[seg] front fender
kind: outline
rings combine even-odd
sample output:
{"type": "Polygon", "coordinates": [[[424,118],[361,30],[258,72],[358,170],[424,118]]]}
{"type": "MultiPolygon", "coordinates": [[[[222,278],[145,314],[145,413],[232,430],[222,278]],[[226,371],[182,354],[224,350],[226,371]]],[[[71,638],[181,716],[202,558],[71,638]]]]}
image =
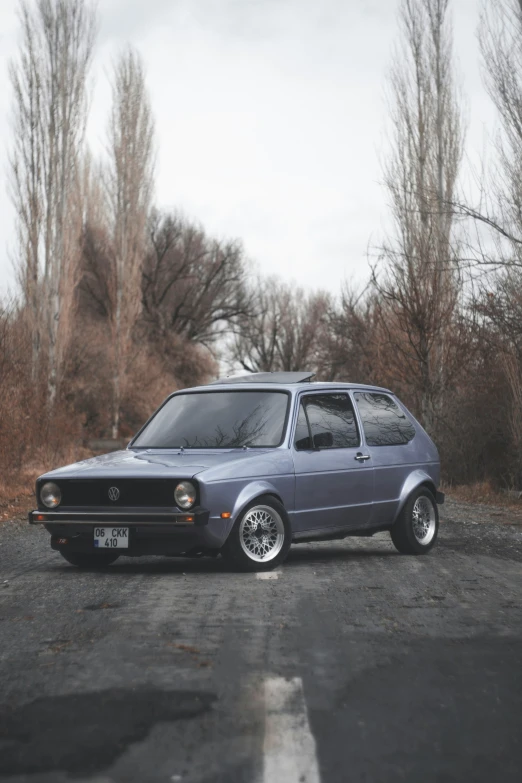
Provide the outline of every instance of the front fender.
{"type": "Polygon", "coordinates": [[[436,486],[433,478],[426,471],[418,469],[409,474],[402,487],[400,494],[399,502],[393,522],[395,522],[410,494],[419,486],[423,484],[429,484],[433,490],[435,495],[436,490],[436,486]]]}
{"type": "Polygon", "coordinates": [[[295,477],[291,474],[284,475],[274,474],[274,477],[270,476],[256,477],[208,483],[200,482],[201,504],[210,509],[209,530],[216,539],[216,547],[220,548],[226,541],[236,521],[246,506],[259,496],[269,494],[277,497],[289,513],[293,508],[295,477]],[[226,516],[226,512],[230,512],[230,518],[226,516]]]}
{"type": "Polygon", "coordinates": [[[257,497],[268,494],[274,495],[281,500],[280,492],[276,488],[271,482],[264,480],[257,480],[246,485],[241,491],[236,499],[233,510],[231,519],[233,524],[243,509],[253,500],[257,497]]]}
{"type": "Polygon", "coordinates": [[[246,506],[257,497],[268,494],[275,495],[282,503],[281,494],[271,482],[264,480],[256,480],[246,485],[240,492],[237,497],[223,538],[223,542],[227,539],[238,517],[246,506]]]}

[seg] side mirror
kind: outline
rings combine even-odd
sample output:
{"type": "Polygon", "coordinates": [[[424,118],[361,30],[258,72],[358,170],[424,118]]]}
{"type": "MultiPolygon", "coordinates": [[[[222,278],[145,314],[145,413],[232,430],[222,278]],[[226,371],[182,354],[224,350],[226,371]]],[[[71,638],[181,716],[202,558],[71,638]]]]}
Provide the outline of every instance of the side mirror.
{"type": "Polygon", "coordinates": [[[317,434],[313,436],[313,445],[315,449],[333,448],[333,436],[331,432],[325,431],[317,434]]]}

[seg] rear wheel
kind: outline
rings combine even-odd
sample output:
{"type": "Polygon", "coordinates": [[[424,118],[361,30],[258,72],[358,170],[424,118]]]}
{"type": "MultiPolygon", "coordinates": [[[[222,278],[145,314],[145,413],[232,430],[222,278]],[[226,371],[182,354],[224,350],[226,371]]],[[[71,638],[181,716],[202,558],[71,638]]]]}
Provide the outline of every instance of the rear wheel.
{"type": "Polygon", "coordinates": [[[411,494],[407,500],[396,521],[390,531],[391,538],[396,548],[400,553],[417,555],[429,552],[435,544],[438,535],[439,519],[437,504],[433,495],[427,487],[420,487],[411,494]]]}
{"type": "Polygon", "coordinates": [[[263,496],[250,503],[236,521],[221,551],[222,556],[233,568],[243,571],[267,571],[276,568],[287,556],[291,543],[291,533],[290,526],[286,512],[281,503],[271,496],[263,496]]]}
{"type": "Polygon", "coordinates": [[[119,553],[109,552],[95,552],[91,553],[87,552],[80,552],[60,551],[61,556],[69,563],[80,568],[102,568],[111,564],[117,560],[119,556],[119,553]]]}

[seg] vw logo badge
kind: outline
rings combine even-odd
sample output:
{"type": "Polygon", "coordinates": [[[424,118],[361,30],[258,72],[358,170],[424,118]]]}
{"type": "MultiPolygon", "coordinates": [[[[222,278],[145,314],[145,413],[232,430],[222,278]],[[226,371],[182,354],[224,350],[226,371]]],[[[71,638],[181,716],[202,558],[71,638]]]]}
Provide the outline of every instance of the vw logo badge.
{"type": "Polygon", "coordinates": [[[116,487],[110,487],[108,491],[108,495],[110,500],[114,502],[118,500],[120,496],[120,492],[118,488],[116,487]]]}

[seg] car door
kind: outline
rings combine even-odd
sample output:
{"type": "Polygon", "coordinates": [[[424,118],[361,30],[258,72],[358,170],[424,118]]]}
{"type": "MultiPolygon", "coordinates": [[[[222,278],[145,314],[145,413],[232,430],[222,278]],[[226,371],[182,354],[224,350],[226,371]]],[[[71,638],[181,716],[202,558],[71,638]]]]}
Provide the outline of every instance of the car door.
{"type": "Polygon", "coordinates": [[[346,391],[304,393],[298,401],[299,407],[292,448],[295,472],[295,499],[294,528],[295,532],[336,528],[365,528],[369,523],[372,505],[373,483],[373,469],[370,461],[361,451],[361,439],[351,399],[346,391]]]}
{"type": "Polygon", "coordinates": [[[363,429],[365,441],[365,453],[369,454],[375,471],[375,482],[374,503],[371,521],[372,527],[392,521],[398,507],[402,487],[411,470],[419,460],[415,443],[416,430],[414,424],[388,393],[361,391],[353,394],[363,429]]]}

